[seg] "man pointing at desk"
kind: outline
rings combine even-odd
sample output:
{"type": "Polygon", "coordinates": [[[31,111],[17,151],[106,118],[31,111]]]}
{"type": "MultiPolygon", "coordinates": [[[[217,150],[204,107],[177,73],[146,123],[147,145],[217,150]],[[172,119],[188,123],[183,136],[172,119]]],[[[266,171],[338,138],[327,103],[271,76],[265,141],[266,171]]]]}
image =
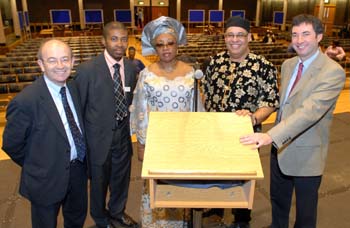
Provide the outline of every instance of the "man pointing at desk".
{"type": "Polygon", "coordinates": [[[320,185],[328,150],[329,130],[336,101],[344,85],[345,79],[345,73],[341,66],[322,53],[319,48],[319,43],[323,37],[322,22],[316,17],[309,15],[297,15],[292,22],[292,44],[298,56],[288,59],[282,64],[281,73],[282,77],[281,84],[281,107],[278,112],[275,126],[266,133],[256,133],[240,137],[241,144],[255,144],[254,149],[266,145],[273,144],[271,154],[271,177],[270,192],[272,208],[272,228],[281,228],[288,227],[292,195],[294,189],[296,194],[296,215],[295,228],[316,228],[317,212],[318,190],[320,185]]]}

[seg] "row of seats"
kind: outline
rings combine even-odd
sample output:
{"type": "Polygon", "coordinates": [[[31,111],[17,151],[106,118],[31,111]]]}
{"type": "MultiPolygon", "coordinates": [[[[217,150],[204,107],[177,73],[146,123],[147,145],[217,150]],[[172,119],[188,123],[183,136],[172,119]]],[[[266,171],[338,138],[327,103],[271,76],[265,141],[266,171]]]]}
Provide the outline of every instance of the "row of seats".
{"type": "Polygon", "coordinates": [[[323,43],[328,43],[330,44],[333,40],[337,40],[341,43],[350,43],[350,39],[349,38],[345,38],[329,37],[324,37],[322,41],[320,42],[323,43]]]}
{"type": "Polygon", "coordinates": [[[25,73],[21,74],[14,74],[0,75],[0,84],[8,83],[25,82],[31,82],[35,80],[43,74],[40,73],[25,73]]]}
{"type": "MultiPolygon", "coordinates": [[[[10,53],[13,52],[17,53],[20,52],[24,51],[25,52],[37,52],[35,51],[39,48],[41,41],[41,39],[37,39],[38,41],[34,44],[29,44],[18,46],[14,49],[12,49],[10,53]]],[[[94,49],[99,49],[103,48],[102,44],[98,43],[86,44],[70,44],[68,43],[73,50],[79,49],[80,50],[84,50],[89,49],[87,50],[94,49]]]]}
{"type": "Polygon", "coordinates": [[[5,64],[11,62],[15,62],[26,61],[24,62],[36,61],[37,57],[35,56],[23,56],[22,53],[19,57],[19,55],[15,56],[4,57],[0,57],[0,62],[5,64]]]}
{"type": "MultiPolygon", "coordinates": [[[[5,57],[0,57],[0,93],[15,93],[20,91],[27,85],[43,74],[37,62],[37,51],[43,39],[41,38],[36,38],[25,42],[8,52],[5,57]]],[[[75,58],[75,62],[72,75],[75,73],[75,69],[77,65],[84,61],[86,61],[101,53],[103,49],[100,36],[96,37],[81,37],[59,38],[66,42],[72,47],[72,51],[75,58]]]]}
{"type": "Polygon", "coordinates": [[[6,57],[4,58],[0,58],[0,68],[9,68],[7,69],[18,67],[28,67],[37,66],[37,61],[35,60],[14,60],[11,58],[6,57]]]}
{"type": "Polygon", "coordinates": [[[321,45],[325,48],[326,48],[332,44],[333,40],[337,40],[339,41],[339,45],[343,48],[345,52],[349,52],[350,50],[350,39],[339,39],[335,37],[326,37],[321,41],[321,45]]]}
{"type": "MultiPolygon", "coordinates": [[[[20,56],[14,57],[16,56],[12,56],[8,57],[0,57],[0,68],[5,68],[22,67],[26,67],[37,66],[37,57],[35,56],[20,56]]],[[[91,57],[96,56],[102,52],[102,51],[99,52],[95,51],[97,52],[78,53],[74,53],[73,51],[73,55],[76,61],[80,62],[84,61],[81,59],[86,59],[86,58],[90,59],[91,57]]]]}
{"type": "MultiPolygon", "coordinates": [[[[37,50],[40,44],[42,39],[35,39],[24,43],[18,46],[14,49],[7,53],[5,57],[0,57],[0,93],[16,93],[22,90],[26,86],[35,80],[42,75],[41,69],[38,65],[37,60],[37,50]]],[[[72,71],[72,75],[74,75],[76,66],[82,62],[88,60],[102,52],[103,48],[99,42],[98,44],[96,39],[78,39],[79,42],[71,42],[74,49],[72,50],[75,58],[75,63],[72,71]],[[85,41],[89,40],[93,43],[91,44],[85,41]],[[82,44],[79,40],[83,40],[82,44]]],[[[72,39],[73,41],[76,39],[72,39]]]]}
{"type": "Polygon", "coordinates": [[[36,64],[36,66],[32,66],[18,67],[0,68],[0,75],[16,74],[27,73],[40,73],[41,71],[40,67],[36,64]]]}
{"type": "MultiPolygon", "coordinates": [[[[10,52],[4,57],[0,58],[0,93],[9,93],[18,92],[27,85],[42,75],[41,70],[37,63],[36,51],[32,50],[37,50],[42,40],[37,38],[28,41],[18,46],[10,52]]],[[[80,63],[88,60],[102,52],[103,47],[100,41],[100,36],[95,37],[65,37],[61,39],[69,44],[72,48],[73,54],[76,60],[72,73],[74,75],[76,66],[80,63]]],[[[226,49],[223,39],[213,44],[210,36],[197,35],[195,36],[191,36],[187,39],[194,43],[187,46],[179,48],[179,55],[187,55],[195,58],[197,62],[201,63],[211,55],[213,48],[219,52],[226,49]],[[196,38],[200,43],[195,43],[196,38]]],[[[252,52],[259,54],[262,54],[269,60],[279,69],[284,60],[295,55],[295,54],[285,52],[287,48],[283,43],[269,44],[265,44],[258,42],[250,42],[249,46],[252,52]],[[278,53],[274,53],[277,49],[278,53]]],[[[157,57],[151,60],[155,61],[157,57]]],[[[344,67],[347,67],[344,61],[344,67]]]]}
{"type": "Polygon", "coordinates": [[[16,83],[0,84],[0,94],[14,93],[18,93],[19,92],[25,87],[31,84],[33,82],[18,82],[16,83]]]}

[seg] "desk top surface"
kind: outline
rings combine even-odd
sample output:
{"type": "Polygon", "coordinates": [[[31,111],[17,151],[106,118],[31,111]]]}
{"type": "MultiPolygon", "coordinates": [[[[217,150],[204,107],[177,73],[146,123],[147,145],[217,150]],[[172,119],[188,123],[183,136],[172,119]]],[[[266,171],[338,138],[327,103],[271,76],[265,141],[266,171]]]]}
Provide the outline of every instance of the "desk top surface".
{"type": "Polygon", "coordinates": [[[242,180],[259,179],[263,179],[263,173],[258,152],[257,150],[252,150],[250,146],[245,146],[239,143],[239,136],[253,132],[250,117],[246,117],[238,116],[234,113],[194,112],[151,112],[147,135],[146,145],[142,171],[142,177],[152,179],[209,179],[215,180],[226,179],[238,179],[242,180]]]}

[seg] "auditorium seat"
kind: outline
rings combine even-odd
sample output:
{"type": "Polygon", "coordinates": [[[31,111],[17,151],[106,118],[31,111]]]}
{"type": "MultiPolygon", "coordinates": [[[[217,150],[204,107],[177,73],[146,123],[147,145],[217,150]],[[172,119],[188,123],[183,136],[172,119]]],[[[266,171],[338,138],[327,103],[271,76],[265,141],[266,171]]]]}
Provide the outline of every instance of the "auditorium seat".
{"type": "Polygon", "coordinates": [[[34,81],[39,77],[40,77],[41,74],[39,73],[22,73],[24,74],[19,74],[18,77],[18,81],[21,82],[30,82],[34,81]]]}
{"type": "Polygon", "coordinates": [[[0,75],[6,75],[11,73],[11,72],[10,68],[0,68],[0,75]]]}
{"type": "Polygon", "coordinates": [[[31,67],[39,66],[38,65],[38,64],[36,60],[34,61],[28,61],[28,65],[31,67]]]}
{"type": "Polygon", "coordinates": [[[0,62],[0,68],[10,68],[11,66],[12,65],[8,62],[0,62]]]}
{"type": "Polygon", "coordinates": [[[38,66],[33,66],[29,67],[24,67],[24,73],[41,73],[41,68],[38,66]]]}
{"type": "Polygon", "coordinates": [[[22,68],[20,67],[24,68],[22,67],[28,67],[29,65],[30,64],[26,61],[15,61],[17,62],[12,62],[11,66],[12,64],[12,67],[22,68]]]}
{"type": "Polygon", "coordinates": [[[0,84],[0,94],[4,94],[8,93],[8,85],[6,84],[0,84]]]}
{"type": "Polygon", "coordinates": [[[8,84],[9,88],[9,92],[12,93],[17,93],[21,91],[24,87],[31,84],[32,83],[25,82],[21,82],[23,83],[12,83],[8,84]]]}
{"type": "Polygon", "coordinates": [[[7,74],[5,75],[0,75],[0,83],[9,83],[16,82],[17,75],[15,74],[7,74]]]}
{"type": "Polygon", "coordinates": [[[21,89],[19,85],[20,84],[15,83],[11,83],[7,85],[9,85],[9,92],[12,93],[17,93],[21,91],[21,89]]]}
{"type": "Polygon", "coordinates": [[[17,74],[23,73],[23,67],[14,67],[10,68],[11,72],[17,74]]]}

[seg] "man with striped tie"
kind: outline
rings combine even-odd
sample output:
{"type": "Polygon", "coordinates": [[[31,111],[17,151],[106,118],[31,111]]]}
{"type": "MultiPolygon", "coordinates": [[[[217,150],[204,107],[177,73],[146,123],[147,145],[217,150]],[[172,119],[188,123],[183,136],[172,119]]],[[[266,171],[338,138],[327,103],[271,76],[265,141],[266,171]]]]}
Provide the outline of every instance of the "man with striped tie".
{"type": "Polygon", "coordinates": [[[105,47],[103,52],[89,61],[82,63],[77,69],[77,73],[75,78],[81,97],[82,104],[84,112],[84,117],[89,155],[90,172],[91,176],[90,189],[90,213],[97,226],[102,228],[111,227],[134,227],[134,223],[131,218],[124,214],[124,210],[127,202],[131,168],[132,148],[130,133],[129,115],[128,106],[132,103],[133,91],[136,85],[137,75],[136,67],[131,61],[124,57],[128,44],[128,34],[126,26],[119,22],[109,22],[104,26],[103,33],[102,42],[105,47]],[[109,189],[109,200],[107,196],[109,189]]]}

